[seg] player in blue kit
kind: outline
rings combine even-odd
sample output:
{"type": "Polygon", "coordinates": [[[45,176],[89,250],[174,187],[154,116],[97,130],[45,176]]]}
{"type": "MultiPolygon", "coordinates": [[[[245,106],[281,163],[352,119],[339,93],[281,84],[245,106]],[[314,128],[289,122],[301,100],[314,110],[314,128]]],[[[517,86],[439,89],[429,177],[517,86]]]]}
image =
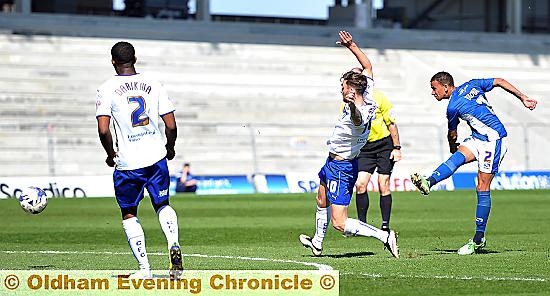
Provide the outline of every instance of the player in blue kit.
{"type": "Polygon", "coordinates": [[[452,155],[447,161],[443,163],[427,178],[417,173],[411,174],[411,180],[422,194],[428,195],[432,186],[449,177],[462,165],[478,160],[478,180],[476,188],[477,195],[476,220],[476,231],[474,237],[466,244],[458,250],[458,254],[463,255],[473,254],[486,245],[485,230],[491,207],[490,186],[492,179],[499,169],[500,164],[507,151],[506,139],[507,131],[502,123],[493,111],[484,94],[496,87],[500,87],[520,100],[527,109],[534,110],[538,102],[526,96],[503,78],[479,79],[473,79],[455,88],[453,78],[448,72],[438,72],[430,79],[432,94],[438,102],[444,99],[449,99],[447,110],[448,128],[448,142],[452,155]],[[461,143],[457,144],[457,128],[460,120],[466,121],[473,133],[461,143]]]}
{"type": "Polygon", "coordinates": [[[344,106],[333,131],[332,135],[327,142],[329,154],[324,165],[318,174],[320,178],[320,184],[317,194],[317,209],[315,219],[316,231],[313,237],[303,234],[298,237],[303,246],[310,249],[315,256],[320,256],[322,252],[322,245],[330,219],[334,228],[347,236],[359,236],[374,237],[381,241],[394,257],[399,258],[396,233],[392,230],[385,231],[355,219],[348,218],[348,208],[358,174],[358,163],[357,158],[361,149],[366,142],[369,134],[371,121],[374,117],[377,106],[372,96],[373,90],[373,75],[371,62],[353,40],[351,34],[345,31],[339,31],[339,43],[349,49],[355,56],[362,66],[362,72],[348,71],[341,78],[341,90],[344,106]]]}
{"type": "Polygon", "coordinates": [[[113,177],[116,199],[121,210],[123,228],[126,234],[128,243],[141,269],[132,276],[138,278],[151,278],[151,273],[145,245],[144,233],[137,216],[138,204],[144,196],[144,190],[147,189],[162,228],[167,240],[170,259],[170,276],[177,277],[183,268],[181,251],[178,240],[178,224],[176,212],[169,204],[169,187],[170,179],[167,162],[175,157],[174,147],[177,135],[177,128],[174,113],[175,109],[164,87],[157,81],[146,75],[136,72],[134,65],[136,63],[135,50],[129,42],[118,42],[111,48],[112,64],[117,74],[106,81],[98,88],[96,98],[96,114],[99,138],[107,154],[106,162],[108,166],[115,167],[113,177]],[[109,126],[113,118],[116,139],[115,148],[109,126]],[[163,120],[165,127],[166,144],[159,126],[159,117],[163,120]]]}

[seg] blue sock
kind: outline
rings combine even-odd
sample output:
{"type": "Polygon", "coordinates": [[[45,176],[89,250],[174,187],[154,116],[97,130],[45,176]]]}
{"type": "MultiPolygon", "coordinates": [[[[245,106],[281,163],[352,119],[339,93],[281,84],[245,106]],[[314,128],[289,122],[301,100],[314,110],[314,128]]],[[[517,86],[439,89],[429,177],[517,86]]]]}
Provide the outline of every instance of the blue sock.
{"type": "Polygon", "coordinates": [[[478,201],[476,209],[476,234],[474,237],[474,242],[478,244],[481,243],[481,238],[483,238],[485,232],[486,226],[490,211],[491,206],[491,202],[490,191],[477,191],[477,197],[478,201]]]}
{"type": "Polygon", "coordinates": [[[446,161],[439,166],[432,174],[428,179],[430,183],[430,187],[441,181],[446,179],[452,175],[458,168],[465,163],[465,157],[462,153],[457,151],[446,161]]]}

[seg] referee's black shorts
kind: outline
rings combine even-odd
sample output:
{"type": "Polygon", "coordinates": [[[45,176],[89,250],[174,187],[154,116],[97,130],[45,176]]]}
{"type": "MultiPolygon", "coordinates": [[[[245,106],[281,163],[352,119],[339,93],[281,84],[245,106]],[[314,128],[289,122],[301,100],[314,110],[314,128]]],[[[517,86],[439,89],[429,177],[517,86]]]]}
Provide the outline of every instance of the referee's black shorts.
{"type": "Polygon", "coordinates": [[[376,169],[379,174],[391,175],[395,162],[390,159],[390,155],[393,149],[393,143],[391,139],[391,135],[386,137],[372,142],[367,142],[363,147],[358,157],[358,165],[359,171],[364,171],[373,174],[376,169]]]}

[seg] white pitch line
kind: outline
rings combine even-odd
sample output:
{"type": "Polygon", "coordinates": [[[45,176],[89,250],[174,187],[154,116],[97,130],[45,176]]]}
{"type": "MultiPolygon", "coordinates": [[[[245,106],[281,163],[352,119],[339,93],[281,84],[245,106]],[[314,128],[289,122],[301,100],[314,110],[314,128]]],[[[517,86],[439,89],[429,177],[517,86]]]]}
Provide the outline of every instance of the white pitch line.
{"type": "Polygon", "coordinates": [[[526,278],[520,277],[494,277],[472,276],[463,276],[441,275],[413,275],[393,274],[385,276],[381,274],[356,273],[352,272],[348,273],[344,272],[339,274],[342,276],[348,274],[359,274],[359,275],[371,278],[410,278],[433,279],[439,279],[462,280],[472,280],[495,281],[519,281],[542,282],[546,282],[549,280],[545,278],[528,277],[526,278]]]}
{"type": "MultiPolygon", "coordinates": [[[[281,263],[290,263],[299,264],[307,266],[312,266],[320,270],[334,270],[331,266],[319,263],[305,262],[292,260],[274,259],[254,257],[233,256],[219,255],[190,254],[189,254],[181,254],[185,257],[215,258],[230,259],[246,260],[253,261],[265,261],[281,263]]],[[[14,254],[80,254],[103,255],[131,255],[131,252],[116,252],[104,251],[100,252],[90,251],[24,251],[12,251],[7,250],[3,251],[0,251],[1,253],[14,254]]],[[[166,256],[169,254],[165,253],[155,252],[157,253],[147,253],[147,255],[154,256],[166,256]]]]}

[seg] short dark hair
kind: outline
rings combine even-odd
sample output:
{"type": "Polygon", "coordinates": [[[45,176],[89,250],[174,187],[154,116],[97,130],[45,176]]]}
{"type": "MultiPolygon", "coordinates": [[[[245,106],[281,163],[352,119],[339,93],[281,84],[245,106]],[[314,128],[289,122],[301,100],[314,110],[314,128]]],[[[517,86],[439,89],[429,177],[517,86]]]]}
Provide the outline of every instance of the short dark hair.
{"type": "Polygon", "coordinates": [[[430,82],[435,81],[437,81],[444,85],[454,86],[454,80],[452,76],[452,75],[447,72],[442,71],[433,75],[430,81],[430,82]]]}
{"type": "Polygon", "coordinates": [[[121,65],[130,63],[134,64],[136,60],[135,57],[135,50],[133,46],[129,43],[124,41],[119,41],[121,42],[118,42],[112,47],[111,52],[112,58],[115,62],[117,64],[121,65]]]}
{"type": "Polygon", "coordinates": [[[349,86],[354,88],[358,93],[363,94],[366,89],[368,84],[366,76],[360,73],[358,73],[352,70],[350,70],[342,75],[341,80],[346,80],[346,81],[349,86]]]}

